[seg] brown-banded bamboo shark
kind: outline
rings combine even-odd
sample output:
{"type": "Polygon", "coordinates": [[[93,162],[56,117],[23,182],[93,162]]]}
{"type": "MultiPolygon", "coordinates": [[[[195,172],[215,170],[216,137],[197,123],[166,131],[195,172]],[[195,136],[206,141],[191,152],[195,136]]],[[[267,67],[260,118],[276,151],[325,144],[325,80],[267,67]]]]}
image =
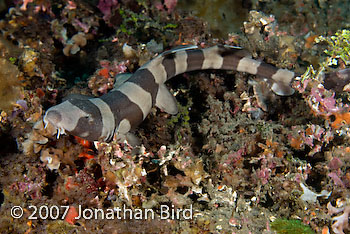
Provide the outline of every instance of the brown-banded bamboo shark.
{"type": "Polygon", "coordinates": [[[224,45],[219,45],[199,50],[198,46],[191,46],[179,48],[164,52],[139,68],[135,73],[130,76],[108,93],[98,98],[71,98],[58,105],[52,107],[47,110],[43,120],[45,124],[51,123],[58,131],[58,135],[67,131],[71,134],[91,141],[95,141],[99,140],[108,142],[112,140],[115,133],[118,140],[122,141],[126,139],[130,136],[129,132],[137,127],[146,117],[154,105],[166,112],[173,115],[177,113],[177,106],[175,98],[165,86],[165,82],[171,78],[185,72],[210,69],[235,70],[241,72],[245,72],[265,78],[266,82],[270,83],[271,90],[276,94],[284,96],[292,95],[294,91],[290,85],[293,80],[296,76],[295,72],[284,69],[280,69],[266,63],[252,59],[245,51],[239,47],[235,47],[224,45]]]}

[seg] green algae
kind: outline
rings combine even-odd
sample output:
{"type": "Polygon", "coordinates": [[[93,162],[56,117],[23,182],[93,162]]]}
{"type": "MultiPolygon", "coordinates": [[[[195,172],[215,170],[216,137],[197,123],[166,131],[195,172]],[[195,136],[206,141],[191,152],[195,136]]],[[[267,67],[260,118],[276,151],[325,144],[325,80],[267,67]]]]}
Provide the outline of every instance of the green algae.
{"type": "Polygon", "coordinates": [[[163,34],[167,32],[172,33],[174,29],[178,27],[177,23],[170,22],[166,23],[166,22],[162,23],[159,16],[151,17],[145,14],[142,10],[141,13],[137,13],[125,8],[119,8],[119,14],[122,19],[122,21],[117,30],[117,35],[124,33],[128,35],[134,35],[138,37],[142,40],[150,40],[155,34],[164,39],[163,34]]]}
{"type": "Polygon", "coordinates": [[[189,126],[190,115],[189,117],[190,111],[192,104],[193,104],[191,100],[189,100],[188,104],[183,106],[184,105],[178,104],[178,114],[174,116],[169,120],[168,125],[172,128],[178,123],[182,123],[180,124],[184,126],[187,127],[189,126]]]}
{"type": "Polygon", "coordinates": [[[298,220],[277,219],[271,223],[271,228],[277,232],[277,234],[315,234],[315,233],[309,226],[305,225],[299,220],[298,220]]]}
{"type": "Polygon", "coordinates": [[[18,59],[14,57],[10,57],[9,60],[12,64],[15,64],[17,60],[18,59]]]}
{"type": "Polygon", "coordinates": [[[322,42],[326,42],[328,45],[328,49],[324,50],[324,52],[332,59],[329,59],[329,65],[337,65],[337,59],[341,59],[346,65],[350,65],[350,30],[347,30],[343,29],[345,30],[340,30],[335,33],[335,35],[328,37],[321,36],[316,39],[316,43],[322,42]]]}
{"type": "Polygon", "coordinates": [[[189,129],[190,127],[190,110],[193,104],[192,100],[190,99],[186,105],[177,104],[178,108],[178,114],[174,116],[169,120],[167,124],[170,128],[174,128],[176,126],[180,126],[180,127],[176,129],[175,135],[180,142],[181,138],[182,140],[181,129],[189,129]]]}
{"type": "Polygon", "coordinates": [[[47,228],[47,232],[48,234],[55,233],[62,234],[71,233],[75,228],[75,226],[67,223],[67,222],[59,220],[51,222],[46,226],[47,228]]]}

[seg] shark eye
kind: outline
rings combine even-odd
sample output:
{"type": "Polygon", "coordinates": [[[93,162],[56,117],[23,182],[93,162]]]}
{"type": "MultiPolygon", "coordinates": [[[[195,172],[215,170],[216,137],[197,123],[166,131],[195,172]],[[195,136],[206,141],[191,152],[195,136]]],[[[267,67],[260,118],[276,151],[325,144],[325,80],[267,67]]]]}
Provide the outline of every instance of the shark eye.
{"type": "Polygon", "coordinates": [[[88,115],[84,116],[85,120],[86,118],[89,123],[93,123],[93,119],[91,115],[88,115]]]}

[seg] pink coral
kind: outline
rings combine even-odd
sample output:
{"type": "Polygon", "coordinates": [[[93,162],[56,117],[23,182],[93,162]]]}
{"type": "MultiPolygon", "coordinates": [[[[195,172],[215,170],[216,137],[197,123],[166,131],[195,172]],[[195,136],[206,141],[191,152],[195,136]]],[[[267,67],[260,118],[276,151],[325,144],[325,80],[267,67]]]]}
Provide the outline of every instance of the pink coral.
{"type": "Polygon", "coordinates": [[[309,95],[308,99],[308,103],[312,110],[316,113],[320,115],[329,116],[335,112],[338,112],[342,110],[342,108],[336,105],[335,94],[334,92],[331,92],[322,87],[315,87],[311,89],[310,97],[309,95]]]}
{"type": "Polygon", "coordinates": [[[319,125],[312,124],[310,125],[309,125],[307,129],[301,129],[296,126],[292,126],[293,132],[294,130],[296,134],[290,135],[287,137],[289,138],[291,143],[290,143],[292,147],[296,149],[300,149],[306,145],[310,147],[312,151],[308,152],[310,157],[316,153],[321,151],[323,146],[326,142],[327,145],[334,137],[334,135],[331,130],[327,130],[319,125]]]}
{"type": "Polygon", "coordinates": [[[299,80],[297,80],[292,84],[294,89],[298,91],[300,93],[304,93],[310,81],[311,80],[306,79],[308,80],[306,80],[302,82],[299,80]]]}
{"type": "Polygon", "coordinates": [[[34,1],[32,0],[24,0],[23,3],[20,8],[21,10],[26,11],[27,9],[27,5],[32,2],[34,1]]]}
{"type": "Polygon", "coordinates": [[[155,2],[155,6],[158,10],[163,11],[167,11],[168,14],[170,14],[175,8],[177,4],[177,0],[164,0],[164,4],[163,4],[159,1],[155,2]]]}
{"type": "MultiPolygon", "coordinates": [[[[35,13],[39,13],[40,11],[44,12],[48,12],[49,14],[53,14],[52,13],[49,1],[40,1],[36,6],[35,4],[34,11],[35,13]]],[[[20,10],[25,11],[28,9],[27,7],[29,3],[33,3],[35,1],[33,0],[23,0],[23,2],[20,8],[20,10]]]]}
{"type": "Polygon", "coordinates": [[[332,170],[336,170],[340,168],[343,164],[343,162],[337,157],[333,157],[329,163],[328,162],[328,167],[332,170]]]}
{"type": "MultiPolygon", "coordinates": [[[[39,177],[34,180],[40,180],[38,181],[34,181],[24,175],[24,181],[20,181],[13,183],[10,187],[11,190],[16,190],[22,193],[29,195],[31,199],[39,199],[42,197],[42,193],[41,192],[43,187],[44,179],[45,174],[42,174],[43,177],[41,178],[39,177]]],[[[41,168],[39,171],[42,172],[41,168]]]]}
{"type": "Polygon", "coordinates": [[[116,7],[118,4],[118,0],[100,0],[97,7],[98,7],[101,12],[102,12],[104,16],[103,17],[104,20],[107,21],[110,19],[112,12],[112,8],[116,7]]]}
{"type": "Polygon", "coordinates": [[[329,163],[328,162],[328,166],[331,171],[327,175],[333,180],[334,184],[345,188],[347,183],[344,183],[343,180],[344,178],[346,182],[346,180],[342,171],[341,168],[343,166],[343,162],[337,157],[333,157],[329,163]]]}
{"type": "Polygon", "coordinates": [[[237,151],[229,154],[227,160],[224,162],[228,165],[231,165],[236,168],[237,167],[243,162],[243,156],[246,152],[245,148],[242,148],[237,151]]]}
{"type": "Polygon", "coordinates": [[[342,181],[339,177],[339,176],[341,173],[340,169],[337,174],[337,172],[332,172],[328,173],[328,176],[333,179],[335,185],[342,186],[340,187],[345,187],[344,183],[342,181]]]}
{"type": "Polygon", "coordinates": [[[263,169],[258,169],[257,172],[257,177],[261,179],[262,184],[264,185],[268,183],[268,180],[270,176],[270,169],[266,168],[261,168],[263,169]]]}
{"type": "Polygon", "coordinates": [[[168,9],[167,12],[170,13],[173,11],[177,4],[177,0],[164,0],[164,4],[167,8],[168,9]]]}

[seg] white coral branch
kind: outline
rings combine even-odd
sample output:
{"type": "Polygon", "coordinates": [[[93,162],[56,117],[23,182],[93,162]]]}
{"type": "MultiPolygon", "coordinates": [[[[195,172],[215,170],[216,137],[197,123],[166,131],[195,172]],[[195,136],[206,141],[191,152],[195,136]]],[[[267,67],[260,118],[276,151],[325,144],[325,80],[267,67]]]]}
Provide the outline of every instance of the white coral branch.
{"type": "Polygon", "coordinates": [[[339,213],[343,211],[343,214],[332,218],[332,222],[333,220],[334,222],[332,225],[332,229],[335,234],[345,234],[344,231],[344,229],[348,229],[349,227],[348,219],[349,219],[350,210],[350,206],[347,206],[342,208],[338,208],[334,207],[329,203],[327,205],[329,215],[330,214],[332,214],[339,213]]]}

